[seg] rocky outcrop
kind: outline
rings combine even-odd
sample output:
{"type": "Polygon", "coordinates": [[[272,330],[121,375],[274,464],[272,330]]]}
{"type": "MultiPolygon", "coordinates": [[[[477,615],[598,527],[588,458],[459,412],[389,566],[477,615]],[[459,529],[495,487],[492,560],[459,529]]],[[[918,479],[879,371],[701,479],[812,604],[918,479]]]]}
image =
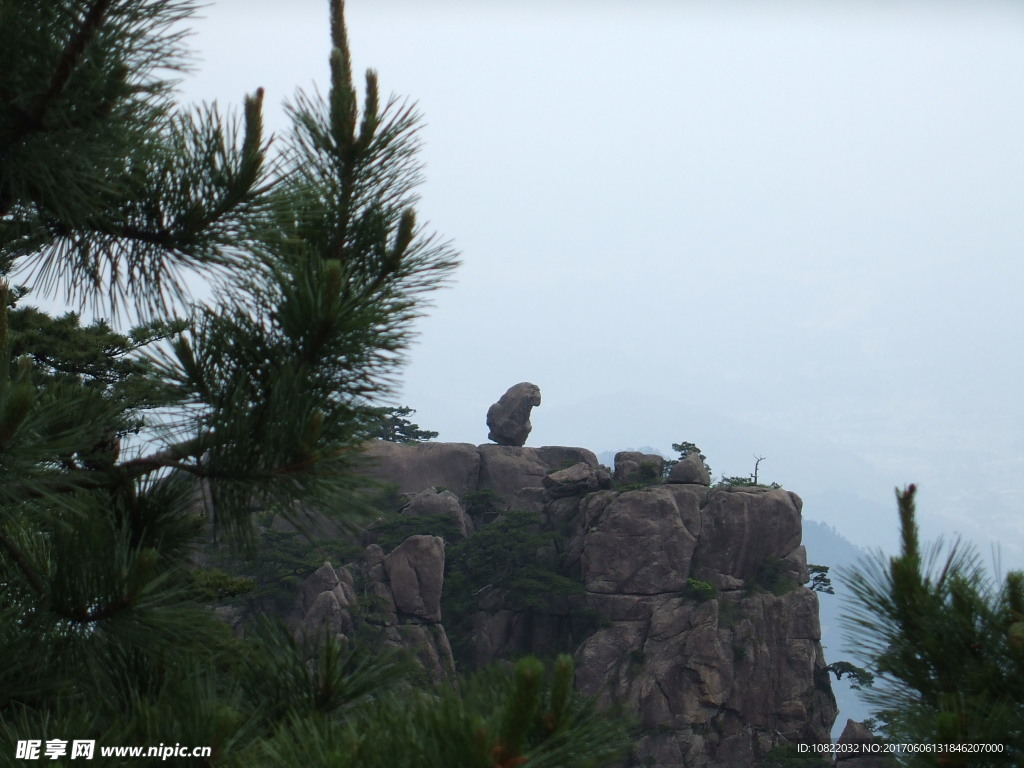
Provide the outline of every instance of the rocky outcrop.
{"type": "Polygon", "coordinates": [[[505,446],[523,446],[532,429],[530,415],[532,408],[541,405],[541,396],[539,387],[529,382],[522,382],[508,389],[500,399],[490,407],[487,413],[486,422],[489,429],[488,439],[505,446]]]}
{"type": "Polygon", "coordinates": [[[367,547],[362,562],[335,569],[328,561],[302,583],[294,608],[287,619],[290,628],[299,640],[312,648],[325,634],[345,643],[352,635],[361,632],[372,637],[383,646],[404,649],[413,655],[434,680],[454,682],[455,670],[450,643],[441,621],[440,600],[443,582],[444,560],[444,540],[431,536],[412,536],[386,556],[376,544],[367,547]]]}
{"type": "MultiPolygon", "coordinates": [[[[413,504],[423,504],[419,497],[449,491],[460,500],[473,491],[490,491],[500,498],[505,508],[541,511],[546,501],[544,479],[550,473],[582,463],[596,470],[600,465],[595,454],[587,449],[561,446],[531,447],[485,444],[478,446],[459,443],[433,443],[401,444],[382,441],[372,441],[366,445],[362,474],[376,481],[392,485],[413,504]]],[[[434,512],[406,510],[407,514],[430,514],[434,512]]]]}
{"type": "Polygon", "coordinates": [[[624,493],[592,493],[579,501],[575,514],[576,532],[569,542],[568,563],[576,564],[587,591],[587,606],[605,616],[611,624],[596,631],[577,650],[579,689],[609,705],[623,706],[641,721],[642,734],[633,753],[638,764],[718,768],[755,765],[779,741],[826,743],[836,712],[820,641],[816,594],[798,584],[807,567],[800,539],[800,499],[787,491],[752,488],[743,493],[682,484],[654,486],[624,493]]]}
{"type": "MultiPolygon", "coordinates": [[[[641,726],[630,764],[678,768],[753,768],[777,744],[827,743],[836,710],[820,642],[817,595],[801,585],[808,580],[805,551],[801,544],[801,499],[789,491],[759,487],[709,487],[710,479],[698,455],[679,461],[665,484],[638,469],[649,461],[645,454],[616,456],[616,474],[624,490],[613,490],[611,477],[586,449],[492,445],[446,447],[442,444],[430,451],[418,446],[394,446],[379,451],[374,475],[414,494],[405,512],[457,515],[462,494],[488,490],[502,497],[506,509],[531,509],[548,535],[565,575],[578,580],[584,590],[526,610],[506,602],[503,591],[480,584],[477,611],[469,616],[468,659],[477,664],[536,650],[575,652],[578,688],[604,705],[620,707],[641,726]],[[580,616],[599,617],[583,632],[578,631],[580,616]],[[440,456],[450,456],[458,467],[437,465],[440,456]]],[[[427,668],[443,675],[451,655],[439,621],[445,543],[436,537],[414,536],[387,554],[368,547],[362,591],[375,603],[374,620],[387,629],[389,642],[416,649],[427,668]]],[[[326,575],[302,594],[308,615],[344,634],[347,593],[326,575]]]]}
{"type": "Polygon", "coordinates": [[[542,480],[542,484],[551,499],[575,496],[611,488],[613,478],[601,467],[596,468],[583,461],[567,468],[547,474],[542,480]]]}
{"type": "Polygon", "coordinates": [[[668,475],[667,482],[674,484],[696,484],[709,486],[711,481],[710,473],[698,453],[689,453],[674,464],[668,475]]]}
{"type": "Polygon", "coordinates": [[[700,500],[698,494],[668,486],[654,486],[621,494],[613,491],[589,495],[581,501],[579,512],[579,528],[569,545],[568,563],[571,568],[578,557],[582,581],[590,594],[650,595],[685,590],[702,522],[699,512],[700,500]]]}
{"type": "Polygon", "coordinates": [[[458,497],[449,490],[438,491],[435,487],[430,487],[412,497],[406,505],[399,510],[401,514],[421,516],[437,516],[450,518],[455,522],[458,533],[462,537],[466,536],[473,527],[472,519],[466,514],[458,497]]]}
{"type": "Polygon", "coordinates": [[[362,474],[372,479],[396,485],[399,494],[416,494],[427,488],[440,487],[450,490],[460,498],[467,492],[477,488],[480,469],[480,455],[476,445],[461,443],[435,443],[431,442],[404,444],[378,440],[365,443],[360,468],[362,474]]]}
{"type": "Polygon", "coordinates": [[[342,641],[352,633],[353,623],[350,608],[356,604],[356,596],[351,575],[344,569],[335,570],[330,562],[325,562],[321,567],[306,579],[300,587],[298,599],[288,622],[295,635],[312,645],[325,635],[342,641]]]}
{"type": "Polygon", "coordinates": [[[614,454],[614,479],[617,483],[625,484],[649,482],[661,477],[665,466],[665,458],[657,454],[649,454],[633,451],[624,451],[614,454]]]}
{"type": "Polygon", "coordinates": [[[439,623],[441,619],[440,602],[443,583],[444,561],[444,540],[435,536],[416,535],[408,538],[384,558],[384,567],[396,610],[427,622],[439,623]]]}

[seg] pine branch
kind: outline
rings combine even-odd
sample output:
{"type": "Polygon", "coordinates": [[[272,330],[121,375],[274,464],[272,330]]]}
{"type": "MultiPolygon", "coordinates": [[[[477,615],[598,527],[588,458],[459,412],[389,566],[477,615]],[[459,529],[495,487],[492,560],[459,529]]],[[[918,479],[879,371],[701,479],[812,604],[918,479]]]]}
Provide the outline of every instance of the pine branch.
{"type": "Polygon", "coordinates": [[[32,127],[41,127],[46,113],[58,95],[64,90],[80,60],[102,24],[113,0],[97,0],[88,8],[79,27],[72,36],[62,56],[55,69],[53,77],[48,88],[39,98],[30,114],[32,127]]]}
{"type": "Polygon", "coordinates": [[[40,576],[31,565],[18,547],[6,535],[3,531],[0,531],[0,547],[2,547],[16,564],[39,598],[45,598],[47,591],[44,582],[40,576]]]}

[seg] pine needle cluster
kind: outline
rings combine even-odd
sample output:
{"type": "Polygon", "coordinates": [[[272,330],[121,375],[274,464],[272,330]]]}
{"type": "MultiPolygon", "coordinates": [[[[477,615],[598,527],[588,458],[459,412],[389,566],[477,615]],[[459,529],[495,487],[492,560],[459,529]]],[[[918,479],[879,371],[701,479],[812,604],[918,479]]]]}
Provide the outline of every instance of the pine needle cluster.
{"type": "Polygon", "coordinates": [[[904,754],[906,764],[926,766],[1017,766],[1024,760],[1024,571],[1009,572],[1001,582],[994,579],[971,548],[962,545],[921,547],[916,519],[914,485],[897,493],[902,539],[900,555],[866,561],[845,576],[854,600],[847,624],[856,641],[855,652],[875,678],[874,687],[862,689],[862,696],[875,706],[890,738],[898,744],[940,745],[941,750],[904,754]],[[999,752],[977,751],[977,745],[999,745],[999,752]]]}

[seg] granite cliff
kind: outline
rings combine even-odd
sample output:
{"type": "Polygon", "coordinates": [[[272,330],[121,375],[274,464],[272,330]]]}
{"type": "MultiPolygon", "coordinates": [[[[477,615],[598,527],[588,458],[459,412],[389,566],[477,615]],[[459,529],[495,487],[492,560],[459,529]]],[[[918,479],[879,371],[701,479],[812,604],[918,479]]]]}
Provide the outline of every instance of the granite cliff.
{"type": "Polygon", "coordinates": [[[817,595],[807,588],[806,556],[801,543],[801,499],[791,491],[758,487],[712,488],[702,466],[683,461],[661,482],[661,457],[620,453],[612,476],[588,449],[447,443],[400,444],[374,441],[366,450],[365,475],[392,486],[401,515],[447,518],[454,537],[475,536],[513,509],[533,513],[562,575],[580,588],[528,608],[510,602],[503,591],[482,583],[475,591],[472,612],[456,631],[442,614],[446,540],[436,535],[411,535],[389,551],[372,543],[360,560],[337,568],[327,564],[305,582],[290,620],[295,631],[325,625],[338,635],[359,631],[358,622],[372,622],[389,644],[411,649],[435,679],[451,679],[457,662],[472,666],[525,653],[572,652],[577,660],[577,688],[638,723],[638,735],[630,764],[668,768],[741,768],[759,765],[772,749],[803,742],[826,743],[837,712],[820,643],[817,595]],[[501,503],[484,514],[466,502],[484,492],[501,503]],[[360,594],[372,600],[372,612],[354,610],[360,594]],[[452,642],[462,649],[453,659],[452,642]]]}

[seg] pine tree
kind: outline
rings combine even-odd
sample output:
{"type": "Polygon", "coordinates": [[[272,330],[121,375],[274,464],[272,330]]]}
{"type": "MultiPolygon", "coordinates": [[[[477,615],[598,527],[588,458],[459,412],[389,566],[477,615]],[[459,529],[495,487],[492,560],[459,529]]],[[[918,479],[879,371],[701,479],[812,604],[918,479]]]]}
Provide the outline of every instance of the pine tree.
{"type": "MultiPolygon", "coordinates": [[[[88,738],[102,745],[210,745],[210,758],[171,757],[166,765],[297,765],[296,737],[307,735],[301,764],[383,765],[360,748],[371,733],[394,754],[416,755],[416,743],[445,743],[446,734],[484,734],[447,765],[521,764],[524,755],[562,755],[557,765],[596,765],[610,754],[617,734],[566,692],[567,663],[560,661],[550,699],[542,699],[537,668],[484,686],[494,700],[476,711],[455,694],[411,693],[393,658],[325,642],[314,660],[292,638],[266,633],[240,642],[202,605],[189,557],[209,524],[242,547],[252,535],[253,509],[330,502],[350,524],[358,515],[352,468],[370,405],[392,389],[415,319],[457,263],[455,252],[415,221],[419,116],[411,104],[394,99],[381,103],[375,72],[367,72],[361,110],[353,82],[341,0],[331,4],[331,82],[327,99],[300,94],[288,108],[294,125],[273,152],[261,128],[262,90],[246,98],[239,119],[211,107],[188,110],[177,104],[169,77],[187,64],[183,25],[196,8],[189,0],[0,0],[0,502],[0,764],[13,761],[15,740],[88,738]],[[137,327],[123,334],[103,321],[83,326],[76,314],[53,318],[23,304],[28,291],[14,276],[117,318],[137,318],[137,327]],[[187,282],[198,274],[216,289],[206,304],[189,304],[187,282]],[[491,738],[485,725],[515,703],[517,719],[491,738]],[[210,493],[213,521],[199,514],[192,500],[199,484],[210,493]],[[391,722],[404,722],[408,745],[386,736],[391,722]]],[[[94,764],[136,763],[97,755],[94,764]]]]}
{"type": "Polygon", "coordinates": [[[1009,572],[1001,584],[988,574],[973,549],[958,544],[944,551],[941,545],[922,549],[915,516],[915,486],[897,493],[902,535],[900,555],[863,562],[846,577],[855,602],[846,624],[858,640],[854,650],[875,678],[875,687],[862,689],[862,696],[876,707],[890,737],[898,743],[952,747],[949,751],[905,754],[907,764],[926,766],[1017,766],[1024,760],[1024,571],[1009,572]],[[999,745],[1000,752],[961,751],[964,745],[999,745]]]}
{"type": "Polygon", "coordinates": [[[438,437],[439,432],[423,429],[406,417],[415,414],[415,410],[406,406],[400,407],[381,406],[368,408],[367,429],[368,438],[403,443],[411,443],[428,441],[438,437]]]}

